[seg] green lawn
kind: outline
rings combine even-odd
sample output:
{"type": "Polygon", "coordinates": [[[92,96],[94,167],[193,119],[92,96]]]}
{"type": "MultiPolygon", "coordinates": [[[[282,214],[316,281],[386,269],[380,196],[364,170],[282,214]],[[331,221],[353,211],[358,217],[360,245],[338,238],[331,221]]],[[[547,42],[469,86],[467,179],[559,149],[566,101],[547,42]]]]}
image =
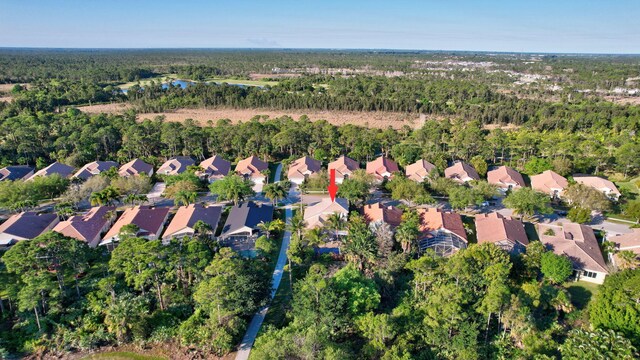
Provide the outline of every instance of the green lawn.
{"type": "Polygon", "coordinates": [[[232,84],[239,84],[249,86],[268,86],[266,85],[273,86],[279,83],[277,81],[273,81],[251,80],[238,79],[224,78],[211,78],[206,80],[209,82],[223,83],[232,84]]]}
{"type": "Polygon", "coordinates": [[[126,83],[120,85],[118,86],[122,89],[127,89],[134,85],[139,84],[143,87],[151,83],[151,81],[160,82],[165,83],[163,82],[167,82],[170,78],[173,79],[178,79],[178,75],[176,74],[164,74],[159,76],[150,78],[143,79],[138,81],[134,81],[126,83]]]}
{"type": "Polygon", "coordinates": [[[117,360],[164,360],[168,358],[163,357],[138,354],[130,352],[106,352],[87,356],[82,358],[82,360],[104,359],[117,360]]]}
{"type": "Polygon", "coordinates": [[[599,291],[599,285],[583,281],[579,281],[575,282],[571,282],[566,284],[565,285],[571,296],[572,302],[577,309],[581,310],[586,309],[588,304],[599,291]]]}

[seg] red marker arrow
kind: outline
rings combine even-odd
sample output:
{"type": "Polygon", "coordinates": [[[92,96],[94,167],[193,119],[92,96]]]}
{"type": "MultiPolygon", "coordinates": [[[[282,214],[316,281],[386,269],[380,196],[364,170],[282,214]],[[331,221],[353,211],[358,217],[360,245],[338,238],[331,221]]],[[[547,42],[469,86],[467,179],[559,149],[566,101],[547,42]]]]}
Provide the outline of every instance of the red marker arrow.
{"type": "Polygon", "coordinates": [[[332,202],[335,201],[336,194],[338,190],[338,186],[336,185],[335,178],[335,169],[330,169],[330,183],[327,189],[328,189],[332,202]]]}

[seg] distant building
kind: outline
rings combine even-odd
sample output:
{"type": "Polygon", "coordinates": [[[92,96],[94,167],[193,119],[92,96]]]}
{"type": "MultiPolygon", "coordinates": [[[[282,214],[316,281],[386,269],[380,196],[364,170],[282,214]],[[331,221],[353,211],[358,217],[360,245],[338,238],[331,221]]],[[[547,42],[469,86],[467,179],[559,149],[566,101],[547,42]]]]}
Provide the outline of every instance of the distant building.
{"type": "Polygon", "coordinates": [[[49,176],[56,174],[61,176],[63,178],[70,178],[74,171],[74,168],[70,166],[58,162],[54,162],[54,163],[38,171],[26,180],[32,180],[36,178],[36,177],[49,176]]]}
{"type": "Polygon", "coordinates": [[[365,219],[370,225],[374,226],[378,226],[384,223],[388,224],[393,228],[399,226],[402,221],[402,217],[403,211],[395,206],[386,206],[379,202],[378,203],[370,204],[363,206],[363,214],[365,219]]]}
{"type": "Polygon", "coordinates": [[[25,165],[17,165],[13,166],[8,166],[0,169],[0,181],[8,180],[9,181],[24,180],[30,177],[34,174],[34,170],[32,167],[25,165]]]}
{"type": "Polygon", "coordinates": [[[215,155],[201,162],[200,166],[203,170],[201,173],[210,183],[217,180],[221,179],[226,176],[227,176],[230,171],[231,167],[231,163],[228,161],[217,155],[215,155]]]}
{"type": "Polygon", "coordinates": [[[144,174],[150,177],[154,172],[153,166],[139,159],[135,159],[121,166],[119,170],[119,174],[121,177],[138,176],[144,174]]]}
{"type": "MultiPolygon", "coordinates": [[[[304,217],[308,229],[324,226],[327,220],[332,214],[336,213],[340,214],[343,219],[347,221],[349,210],[348,201],[344,198],[335,198],[335,202],[329,198],[325,198],[305,208],[304,217]]],[[[343,231],[338,234],[343,235],[347,233],[343,231]]]]}
{"type": "Polygon", "coordinates": [[[321,169],[321,162],[305,155],[304,157],[298,159],[289,165],[288,172],[288,179],[293,183],[298,184],[302,184],[304,180],[313,175],[318,173],[321,169]]]}
{"type": "Polygon", "coordinates": [[[256,184],[261,184],[266,183],[267,178],[263,172],[268,169],[268,164],[255,156],[250,157],[242,160],[236,165],[235,172],[246,179],[250,180],[256,184]]]}
{"type": "Polygon", "coordinates": [[[213,233],[215,232],[221,216],[222,210],[222,206],[208,206],[206,207],[200,204],[192,204],[179,207],[175,215],[167,227],[163,235],[163,241],[168,242],[173,238],[177,238],[187,236],[193,236],[195,232],[194,226],[198,221],[202,221],[211,227],[213,233]]]}
{"type": "Polygon", "coordinates": [[[84,166],[73,175],[74,178],[77,178],[82,180],[86,180],[91,177],[99,174],[119,165],[115,162],[111,161],[95,161],[90,163],[89,163],[84,166]]]}
{"type": "Polygon", "coordinates": [[[430,208],[426,209],[422,208],[417,210],[420,217],[420,228],[421,234],[419,240],[419,247],[422,252],[428,249],[433,249],[438,256],[449,256],[461,249],[466,248],[468,243],[466,231],[465,231],[461,216],[457,213],[445,211],[437,208],[430,208]]]}
{"type": "Polygon", "coordinates": [[[168,160],[158,169],[156,173],[162,175],[177,175],[182,173],[186,171],[189,166],[195,165],[195,161],[191,157],[183,156],[179,156],[168,160]]]}
{"type": "Polygon", "coordinates": [[[524,252],[529,242],[525,230],[524,225],[521,221],[504,216],[496,212],[486,214],[479,214],[475,216],[476,233],[478,244],[487,243],[493,243],[509,253],[518,254],[524,252]]]}
{"type": "Polygon", "coordinates": [[[451,166],[445,169],[445,177],[453,180],[460,183],[464,183],[475,180],[480,180],[480,177],[475,169],[470,165],[464,162],[460,161],[455,163],[451,166]]]}
{"type": "Polygon", "coordinates": [[[221,239],[234,238],[241,240],[248,238],[255,238],[259,231],[258,224],[272,221],[274,208],[269,204],[259,204],[249,201],[232,207],[222,230],[220,237],[221,239]]]}
{"type": "Polygon", "coordinates": [[[366,172],[371,175],[373,175],[376,181],[381,182],[386,179],[390,179],[395,172],[399,172],[399,169],[397,163],[387,157],[381,156],[374,160],[367,163],[366,166],[366,172]]]}
{"type": "Polygon", "coordinates": [[[560,225],[539,224],[538,233],[541,241],[545,246],[556,254],[568,257],[573,264],[574,270],[574,276],[577,280],[581,280],[601,284],[609,272],[593,230],[589,226],[573,223],[564,223],[560,225]]]}
{"type": "Polygon", "coordinates": [[[503,194],[510,190],[517,189],[521,188],[526,186],[523,176],[519,172],[512,168],[507,166],[501,166],[497,168],[488,172],[487,177],[488,183],[491,184],[496,185],[503,194]]]}
{"type": "Polygon", "coordinates": [[[578,183],[595,189],[602,192],[604,194],[609,198],[613,200],[618,200],[621,194],[615,184],[609,180],[597,176],[593,176],[580,174],[574,174],[573,179],[578,183]]]}
{"type": "Polygon", "coordinates": [[[7,248],[19,241],[26,240],[30,240],[53,228],[59,221],[57,214],[39,214],[35,212],[23,212],[12,216],[0,225],[0,248],[7,248]]]}
{"type": "Polygon", "coordinates": [[[407,166],[405,170],[406,177],[410,179],[417,182],[422,182],[429,178],[432,172],[436,169],[435,165],[430,163],[425,160],[420,159],[414,163],[407,166]]]}
{"type": "Polygon", "coordinates": [[[535,190],[547,194],[553,198],[561,198],[563,192],[568,185],[567,179],[556,173],[550,170],[547,170],[542,173],[537,175],[531,176],[531,187],[535,190]]]}
{"type": "Polygon", "coordinates": [[[101,240],[101,235],[105,233],[113,223],[115,219],[115,207],[109,206],[94,207],[87,213],[82,215],[72,216],[68,220],[59,222],[52,230],[65,236],[86,242],[91,248],[98,246],[101,240]]]}
{"type": "Polygon", "coordinates": [[[153,208],[148,206],[134,206],[136,207],[126,209],[120,217],[111,228],[104,236],[100,245],[108,245],[113,246],[114,243],[119,241],[119,234],[122,227],[131,224],[136,225],[139,229],[135,236],[151,240],[155,240],[159,238],[169,215],[170,208],[166,207],[153,208]]]}
{"type": "Polygon", "coordinates": [[[335,161],[328,164],[328,170],[330,173],[331,169],[335,169],[335,176],[337,184],[342,184],[343,180],[351,176],[354,171],[359,169],[360,167],[358,162],[346,156],[342,156],[335,161]]]}

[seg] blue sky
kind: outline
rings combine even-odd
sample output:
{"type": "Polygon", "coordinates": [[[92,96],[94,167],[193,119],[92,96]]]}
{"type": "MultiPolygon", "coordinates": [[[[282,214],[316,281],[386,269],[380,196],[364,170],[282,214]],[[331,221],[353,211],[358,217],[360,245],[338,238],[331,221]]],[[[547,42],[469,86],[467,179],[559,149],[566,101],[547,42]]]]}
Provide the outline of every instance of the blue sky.
{"type": "Polygon", "coordinates": [[[303,48],[363,48],[498,51],[608,53],[640,53],[640,0],[492,0],[387,1],[369,0],[276,1],[220,0],[108,0],[0,0],[0,47],[156,48],[161,47],[245,48],[268,47],[303,48]]]}

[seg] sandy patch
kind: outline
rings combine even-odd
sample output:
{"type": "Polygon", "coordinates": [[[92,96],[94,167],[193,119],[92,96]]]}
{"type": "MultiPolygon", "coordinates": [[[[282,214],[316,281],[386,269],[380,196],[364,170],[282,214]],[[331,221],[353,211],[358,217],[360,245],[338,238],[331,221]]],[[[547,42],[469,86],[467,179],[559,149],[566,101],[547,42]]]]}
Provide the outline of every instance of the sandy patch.
{"type": "Polygon", "coordinates": [[[0,97],[0,102],[10,102],[14,99],[10,96],[2,96],[4,97],[0,97]]]}
{"type": "MultiPolygon", "coordinates": [[[[16,84],[0,84],[0,92],[4,93],[8,93],[11,92],[11,91],[16,84]]],[[[27,84],[21,84],[19,85],[25,86],[29,85],[27,84]]]]}
{"type": "Polygon", "coordinates": [[[640,105],[640,97],[630,97],[610,96],[605,96],[604,98],[608,101],[610,101],[616,104],[625,105],[640,105]]]}
{"type": "Polygon", "coordinates": [[[112,103],[110,104],[101,104],[88,106],[84,106],[78,107],[80,111],[91,114],[96,114],[105,113],[112,114],[110,113],[116,114],[121,113],[134,107],[130,104],[124,103],[112,103]]]}

